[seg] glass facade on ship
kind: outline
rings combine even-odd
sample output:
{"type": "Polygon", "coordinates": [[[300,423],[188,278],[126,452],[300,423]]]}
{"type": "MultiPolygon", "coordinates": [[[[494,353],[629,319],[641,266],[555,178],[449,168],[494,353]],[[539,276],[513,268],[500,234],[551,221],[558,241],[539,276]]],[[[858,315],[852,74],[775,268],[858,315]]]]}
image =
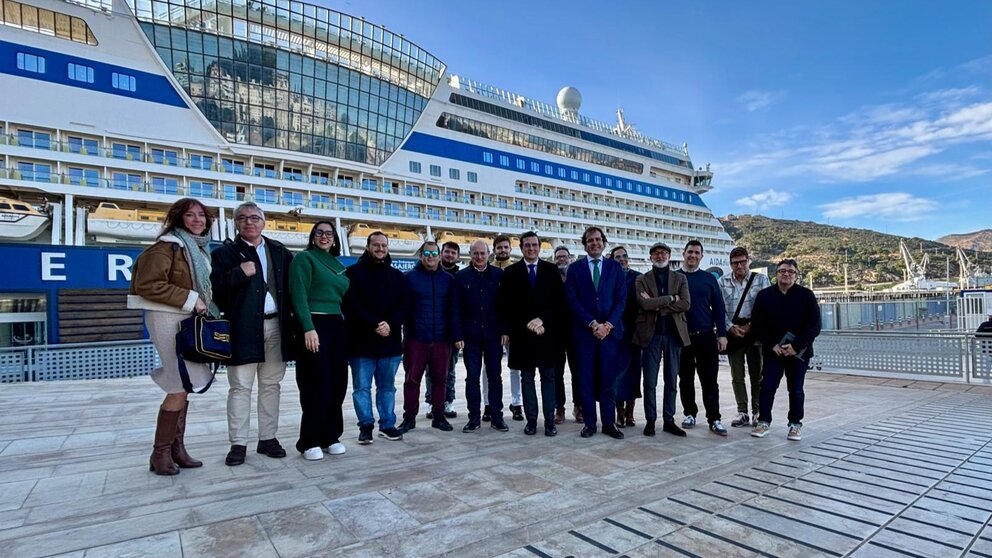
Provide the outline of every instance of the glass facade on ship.
{"type": "Polygon", "coordinates": [[[228,141],[333,157],[375,165],[382,164],[410,132],[438,84],[444,68],[441,62],[409,41],[365,21],[318,6],[288,0],[173,2],[154,0],[135,0],[134,11],[146,36],[198,108],[228,141]]]}

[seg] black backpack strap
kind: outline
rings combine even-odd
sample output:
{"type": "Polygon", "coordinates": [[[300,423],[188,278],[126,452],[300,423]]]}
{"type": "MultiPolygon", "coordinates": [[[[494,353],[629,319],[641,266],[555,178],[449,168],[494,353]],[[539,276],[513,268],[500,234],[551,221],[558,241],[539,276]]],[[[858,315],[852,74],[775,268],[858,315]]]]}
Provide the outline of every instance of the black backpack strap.
{"type": "Polygon", "coordinates": [[[746,298],[754,280],[756,274],[752,271],[750,276],[743,292],[731,321],[736,321],[738,318],[746,298]]]}
{"type": "Polygon", "coordinates": [[[198,391],[194,390],[184,358],[180,353],[177,345],[177,357],[178,369],[184,390],[188,393],[193,393],[202,394],[206,392],[212,384],[215,379],[219,366],[218,362],[209,365],[212,371],[210,379],[204,387],[198,391]]]}

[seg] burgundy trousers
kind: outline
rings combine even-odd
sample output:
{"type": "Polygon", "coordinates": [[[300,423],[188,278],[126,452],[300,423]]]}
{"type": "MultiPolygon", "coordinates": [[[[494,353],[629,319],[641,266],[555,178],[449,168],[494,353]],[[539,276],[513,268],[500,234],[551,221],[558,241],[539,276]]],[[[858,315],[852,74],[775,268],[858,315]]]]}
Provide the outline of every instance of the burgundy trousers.
{"type": "Polygon", "coordinates": [[[445,390],[451,351],[451,343],[444,341],[427,343],[406,339],[404,343],[403,363],[405,371],[404,392],[404,409],[403,416],[404,420],[415,419],[419,411],[419,397],[421,385],[425,370],[430,374],[431,384],[431,397],[432,413],[435,418],[444,417],[445,390]]]}

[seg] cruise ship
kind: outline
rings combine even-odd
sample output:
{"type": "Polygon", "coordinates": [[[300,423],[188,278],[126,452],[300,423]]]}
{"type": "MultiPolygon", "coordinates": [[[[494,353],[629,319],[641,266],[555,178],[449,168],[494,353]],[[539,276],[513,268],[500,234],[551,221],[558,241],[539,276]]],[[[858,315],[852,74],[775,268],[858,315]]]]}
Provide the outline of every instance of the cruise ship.
{"type": "MultiPolygon", "coordinates": [[[[625,122],[621,109],[612,125],[580,115],[582,96],[574,86],[560,89],[553,105],[448,72],[443,62],[401,34],[324,6],[288,0],[3,0],[0,4],[0,91],[0,194],[10,210],[0,209],[0,242],[69,247],[131,248],[154,240],[166,208],[180,196],[198,197],[219,215],[212,236],[217,242],[234,236],[232,210],[247,199],[258,203],[267,214],[267,234],[297,249],[304,246],[312,223],[325,218],[337,222],[345,255],[360,253],[371,230],[387,231],[394,255],[412,257],[423,238],[451,239],[466,247],[474,239],[539,231],[545,255],[560,244],[581,255],[580,235],[588,225],[602,226],[611,245],[625,245],[635,267],[647,267],[649,246],[661,240],[674,247],[675,266],[685,241],[698,238],[707,249],[701,266],[717,274],[727,271],[731,239],[700,197],[713,186],[709,165],[695,167],[685,146],[646,137],[625,122]]],[[[47,319],[54,319],[52,295],[42,302],[47,319]]]]}

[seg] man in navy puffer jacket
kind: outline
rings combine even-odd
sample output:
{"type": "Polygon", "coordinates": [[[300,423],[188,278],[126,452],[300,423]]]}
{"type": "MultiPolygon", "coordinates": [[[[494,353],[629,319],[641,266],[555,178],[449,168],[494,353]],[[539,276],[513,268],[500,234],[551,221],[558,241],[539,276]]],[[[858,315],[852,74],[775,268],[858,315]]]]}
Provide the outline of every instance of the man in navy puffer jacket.
{"type": "Polygon", "coordinates": [[[404,394],[404,419],[398,430],[404,433],[415,428],[415,420],[419,410],[419,396],[422,380],[426,369],[431,377],[432,427],[451,432],[452,427],[444,416],[445,387],[451,348],[451,341],[448,329],[448,293],[453,276],[439,268],[440,252],[437,243],[427,240],[418,251],[420,261],[413,270],[406,273],[405,282],[407,293],[408,309],[404,325],[403,362],[405,371],[404,394]]]}

